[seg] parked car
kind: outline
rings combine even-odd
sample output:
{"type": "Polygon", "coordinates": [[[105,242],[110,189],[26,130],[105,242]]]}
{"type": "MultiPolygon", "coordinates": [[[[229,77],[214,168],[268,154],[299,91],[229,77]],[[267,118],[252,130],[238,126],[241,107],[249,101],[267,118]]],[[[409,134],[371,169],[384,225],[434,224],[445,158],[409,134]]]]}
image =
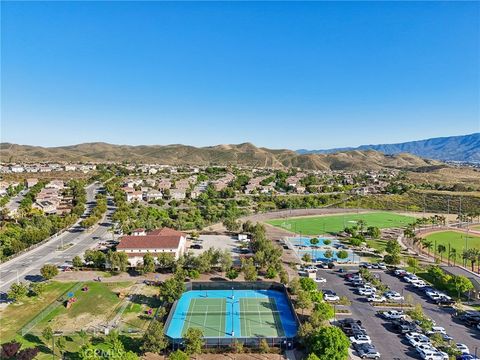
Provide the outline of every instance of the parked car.
{"type": "Polygon", "coordinates": [[[320,283],[325,283],[327,282],[326,278],[321,277],[317,277],[315,280],[315,282],[320,283]]]}
{"type": "Polygon", "coordinates": [[[462,343],[456,343],[456,346],[459,351],[461,351],[462,354],[469,354],[470,352],[470,351],[467,345],[466,345],[462,343]]]}
{"type": "Polygon", "coordinates": [[[323,292],[324,296],[324,300],[327,301],[339,301],[340,299],[339,297],[334,291],[330,290],[324,290],[323,292]]]}
{"type": "Polygon", "coordinates": [[[387,300],[384,296],[380,296],[375,294],[368,297],[367,300],[369,302],[382,303],[387,301],[387,300]]]}
{"type": "Polygon", "coordinates": [[[392,320],[405,319],[406,317],[406,316],[403,311],[395,310],[390,310],[386,311],[380,312],[381,316],[385,318],[386,319],[392,320]]]}
{"type": "Polygon", "coordinates": [[[433,326],[431,330],[427,332],[427,335],[432,335],[438,333],[442,334],[446,334],[446,332],[445,328],[438,326],[433,326]]]}
{"type": "Polygon", "coordinates": [[[357,293],[360,295],[367,296],[371,296],[376,294],[376,290],[374,289],[362,287],[357,289],[357,293]]]}
{"type": "Polygon", "coordinates": [[[355,348],[357,352],[359,357],[362,359],[380,359],[381,355],[380,354],[372,344],[365,343],[363,344],[358,344],[355,348]]]}
{"type": "Polygon", "coordinates": [[[406,334],[418,331],[419,328],[418,325],[413,322],[401,319],[397,320],[393,320],[392,323],[393,330],[398,333],[402,334],[406,334]]]}
{"type": "Polygon", "coordinates": [[[371,340],[369,336],[368,335],[358,334],[353,336],[352,336],[349,338],[351,343],[354,344],[371,344],[371,340]]]}
{"type": "Polygon", "coordinates": [[[388,291],[384,293],[384,296],[389,300],[393,300],[397,301],[404,300],[404,298],[400,293],[393,291],[388,291]]]}
{"type": "Polygon", "coordinates": [[[449,356],[446,353],[435,350],[420,350],[419,353],[422,359],[429,360],[449,360],[449,356]]]}

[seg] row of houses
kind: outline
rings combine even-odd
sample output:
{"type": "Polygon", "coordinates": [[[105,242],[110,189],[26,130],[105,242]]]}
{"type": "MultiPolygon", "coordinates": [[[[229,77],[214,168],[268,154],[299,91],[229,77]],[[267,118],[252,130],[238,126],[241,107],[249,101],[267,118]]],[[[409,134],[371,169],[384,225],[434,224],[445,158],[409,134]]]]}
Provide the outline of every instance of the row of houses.
{"type": "Polygon", "coordinates": [[[45,173],[59,171],[78,171],[86,173],[92,171],[96,170],[96,164],[65,164],[53,163],[43,164],[39,163],[37,164],[0,164],[0,173],[45,173]]]}
{"type": "MultiPolygon", "coordinates": [[[[44,214],[56,214],[58,215],[68,213],[70,210],[70,199],[63,196],[63,191],[65,187],[63,180],[52,180],[37,194],[35,198],[35,202],[32,206],[33,208],[41,210],[44,214]]],[[[29,179],[34,183],[35,183],[35,179],[29,179]]]]}

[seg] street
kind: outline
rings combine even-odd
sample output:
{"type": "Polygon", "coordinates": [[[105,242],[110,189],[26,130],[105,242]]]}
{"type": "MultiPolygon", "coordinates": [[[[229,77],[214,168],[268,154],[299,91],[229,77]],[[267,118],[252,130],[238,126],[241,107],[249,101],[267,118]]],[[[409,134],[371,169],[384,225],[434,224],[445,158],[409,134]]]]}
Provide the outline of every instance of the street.
{"type": "MultiPolygon", "coordinates": [[[[84,230],[76,224],[66,231],[50,240],[46,243],[30,251],[0,265],[0,289],[1,301],[5,300],[5,294],[15,281],[36,281],[40,279],[40,270],[43,265],[47,263],[58,265],[62,265],[67,261],[71,261],[74,256],[82,254],[88,249],[97,244],[101,238],[106,236],[111,225],[108,219],[114,211],[114,207],[112,202],[109,198],[107,212],[104,221],[89,230],[84,230]]],[[[87,208],[83,216],[89,213],[95,204],[95,195],[99,188],[99,184],[92,184],[86,188],[87,192],[87,208]]]]}

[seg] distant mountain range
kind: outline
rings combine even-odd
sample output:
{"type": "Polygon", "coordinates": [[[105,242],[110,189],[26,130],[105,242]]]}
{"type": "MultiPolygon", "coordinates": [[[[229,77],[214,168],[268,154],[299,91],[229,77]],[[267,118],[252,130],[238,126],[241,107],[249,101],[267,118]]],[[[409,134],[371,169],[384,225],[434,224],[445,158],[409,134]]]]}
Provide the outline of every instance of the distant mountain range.
{"type": "Polygon", "coordinates": [[[162,145],[141,146],[115,145],[104,143],[86,143],[77,145],[57,147],[45,147],[0,143],[0,158],[2,162],[45,162],[49,161],[62,162],[118,162],[125,161],[141,163],[154,163],[174,165],[236,165],[279,168],[288,167],[296,167],[315,170],[374,170],[384,168],[392,168],[413,169],[433,167],[441,164],[432,160],[425,160],[410,154],[387,155],[373,150],[356,150],[331,154],[299,154],[295,151],[283,149],[277,150],[257,147],[249,143],[245,143],[237,145],[221,145],[206,147],[195,147],[183,145],[162,145]]]}
{"type": "Polygon", "coordinates": [[[328,154],[356,150],[373,150],[381,152],[385,154],[392,154],[407,153],[418,156],[423,158],[447,161],[480,162],[480,132],[468,135],[444,137],[434,138],[423,140],[392,144],[364,145],[358,147],[338,148],[322,150],[310,150],[302,149],[296,151],[300,154],[328,154]]]}

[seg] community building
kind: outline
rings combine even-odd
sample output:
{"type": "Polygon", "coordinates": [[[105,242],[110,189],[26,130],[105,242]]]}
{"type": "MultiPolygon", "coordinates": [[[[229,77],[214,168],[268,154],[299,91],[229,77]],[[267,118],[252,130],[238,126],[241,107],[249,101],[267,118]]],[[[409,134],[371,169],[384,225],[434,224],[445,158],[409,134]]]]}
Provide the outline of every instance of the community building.
{"type": "Polygon", "coordinates": [[[117,247],[117,251],[125,252],[128,255],[130,267],[134,267],[143,264],[143,256],[149,252],[154,257],[162,253],[167,253],[172,255],[176,260],[185,253],[187,236],[185,233],[169,228],[163,228],[147,232],[143,229],[138,229],[134,231],[132,235],[122,237],[118,246],[117,247]]]}

